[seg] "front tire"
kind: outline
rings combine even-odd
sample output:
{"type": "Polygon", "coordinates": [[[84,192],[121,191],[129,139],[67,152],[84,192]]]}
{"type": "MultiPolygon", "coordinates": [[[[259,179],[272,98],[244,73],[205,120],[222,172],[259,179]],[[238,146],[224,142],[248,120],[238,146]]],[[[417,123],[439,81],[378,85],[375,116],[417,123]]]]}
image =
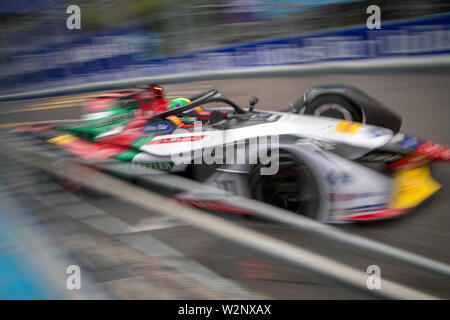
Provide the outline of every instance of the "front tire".
{"type": "Polygon", "coordinates": [[[279,166],[278,171],[272,175],[262,175],[261,172],[262,165],[256,165],[250,177],[250,183],[252,194],[255,199],[310,218],[317,219],[320,202],[320,193],[317,182],[311,170],[303,163],[288,153],[283,152],[278,156],[279,166]]]}
{"type": "Polygon", "coordinates": [[[327,117],[349,121],[356,122],[362,122],[362,117],[356,108],[346,99],[340,96],[336,95],[324,95],[316,98],[307,106],[303,112],[305,114],[312,115],[320,117],[327,117]]]}

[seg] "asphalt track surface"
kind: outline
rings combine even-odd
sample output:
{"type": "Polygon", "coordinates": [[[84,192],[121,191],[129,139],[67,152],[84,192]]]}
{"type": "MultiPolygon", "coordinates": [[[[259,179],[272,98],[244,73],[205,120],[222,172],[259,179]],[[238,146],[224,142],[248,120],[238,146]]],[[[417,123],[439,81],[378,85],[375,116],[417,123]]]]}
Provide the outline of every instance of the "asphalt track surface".
{"type": "MultiPolygon", "coordinates": [[[[97,231],[107,229],[107,221],[99,228],[102,220],[88,223],[62,218],[48,219],[59,205],[44,206],[38,203],[42,196],[31,198],[16,190],[18,196],[26,198],[31,208],[48,224],[53,236],[62,243],[72,243],[69,247],[90,270],[93,277],[93,286],[101,287],[119,298],[193,298],[220,298],[333,299],[369,298],[366,294],[355,291],[306,271],[210,235],[187,225],[163,219],[118,200],[92,193],[59,191],[68,197],[75,196],[81,206],[90,206],[135,227],[127,241],[118,241],[116,236],[102,234],[97,231]],[[156,255],[136,249],[141,234],[167,246],[163,254],[156,255]],[[171,249],[175,250],[177,259],[194,263],[193,271],[182,264],[167,263],[174,255],[171,249]],[[70,221],[69,231],[61,232],[60,224],[67,226],[70,221]],[[202,274],[203,278],[192,278],[192,273],[202,274]],[[233,293],[233,283],[239,287],[238,293],[233,293]],[[210,285],[217,280],[217,286],[210,285]]],[[[449,107],[450,95],[450,73],[418,73],[359,75],[331,75],[223,80],[165,85],[166,94],[172,98],[186,96],[217,87],[228,97],[244,106],[252,94],[261,98],[257,108],[271,110],[284,109],[306,90],[315,84],[339,82],[354,85],[380,100],[403,117],[402,132],[450,145],[449,107]]],[[[360,235],[446,263],[450,265],[450,168],[448,164],[434,164],[432,168],[433,175],[443,186],[438,192],[412,212],[401,218],[380,222],[337,226],[342,230],[360,235]]],[[[337,244],[273,223],[231,215],[223,215],[232,221],[328,256],[362,271],[372,264],[381,266],[382,277],[446,298],[450,298],[450,281],[384,258],[337,244]]],[[[49,120],[78,119],[80,114],[79,104],[95,93],[0,103],[0,128],[5,130],[24,123],[49,120]]],[[[4,159],[3,168],[9,164],[4,159]]],[[[43,190],[33,190],[39,194],[43,190]]],[[[52,191],[44,193],[51,196],[52,191]]]]}

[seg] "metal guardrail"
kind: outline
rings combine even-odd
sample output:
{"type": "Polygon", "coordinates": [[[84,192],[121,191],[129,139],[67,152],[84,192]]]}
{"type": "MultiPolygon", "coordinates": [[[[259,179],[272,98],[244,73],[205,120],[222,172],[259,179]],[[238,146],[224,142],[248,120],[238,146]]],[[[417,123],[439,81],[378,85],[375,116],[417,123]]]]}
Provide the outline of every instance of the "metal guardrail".
{"type": "MultiPolygon", "coordinates": [[[[258,217],[269,220],[288,225],[303,232],[313,233],[333,241],[337,242],[377,254],[411,265],[424,271],[433,273],[439,276],[446,277],[450,277],[450,265],[443,263],[388,245],[357,235],[341,231],[333,226],[324,224],[306,217],[294,214],[285,210],[263,203],[250,199],[230,194],[225,191],[212,186],[206,185],[196,181],[150,169],[144,169],[148,172],[152,172],[153,174],[143,176],[139,179],[151,181],[154,184],[167,188],[183,190],[188,192],[201,194],[205,193],[221,195],[220,201],[231,206],[246,209],[252,212],[258,217]]],[[[108,166],[108,170],[126,174],[126,171],[121,171],[119,166],[108,166]]]]}
{"type": "MultiPolygon", "coordinates": [[[[98,189],[105,193],[160,214],[171,216],[197,227],[219,236],[292,263],[317,273],[327,278],[336,280],[372,295],[384,298],[403,299],[438,299],[436,297],[396,283],[383,278],[382,290],[369,290],[366,286],[367,274],[328,258],[277,239],[259,232],[248,229],[201,211],[181,205],[164,197],[111,176],[79,163],[52,155],[39,152],[31,152],[6,144],[1,150],[11,156],[57,175],[73,180],[91,188],[98,189]]],[[[302,227],[306,230],[311,228],[321,235],[329,227],[318,224],[314,221],[305,218],[302,227]]],[[[262,211],[272,211],[273,207],[260,204],[266,208],[262,211]]],[[[257,212],[261,211],[261,207],[256,206],[257,212]]]]}

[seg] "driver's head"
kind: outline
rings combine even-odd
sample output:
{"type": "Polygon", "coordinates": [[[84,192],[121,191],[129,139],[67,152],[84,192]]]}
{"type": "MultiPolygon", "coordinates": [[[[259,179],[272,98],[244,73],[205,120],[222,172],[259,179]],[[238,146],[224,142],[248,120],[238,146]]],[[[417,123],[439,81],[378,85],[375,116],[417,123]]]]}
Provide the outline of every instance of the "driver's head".
{"type": "Polygon", "coordinates": [[[177,98],[172,100],[169,106],[169,109],[173,109],[181,106],[191,102],[189,99],[185,98],[177,98]]]}

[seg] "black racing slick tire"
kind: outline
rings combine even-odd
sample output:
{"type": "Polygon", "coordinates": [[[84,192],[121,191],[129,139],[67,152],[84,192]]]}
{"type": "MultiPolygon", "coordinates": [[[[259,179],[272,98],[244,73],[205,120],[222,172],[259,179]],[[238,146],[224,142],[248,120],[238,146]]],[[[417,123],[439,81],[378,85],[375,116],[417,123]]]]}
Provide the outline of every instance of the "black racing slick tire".
{"type": "Polygon", "coordinates": [[[320,117],[326,117],[340,119],[348,121],[357,122],[362,122],[362,117],[360,113],[355,106],[351,104],[348,100],[343,97],[336,95],[326,94],[328,95],[322,95],[314,99],[306,108],[303,113],[308,115],[312,115],[320,117]]]}
{"type": "Polygon", "coordinates": [[[262,165],[256,165],[250,176],[250,185],[252,192],[252,197],[259,201],[267,203],[298,214],[317,220],[320,202],[320,193],[317,182],[311,170],[304,164],[290,154],[282,151],[277,158],[279,164],[278,171],[274,174],[264,176],[261,172],[262,165]]]}

